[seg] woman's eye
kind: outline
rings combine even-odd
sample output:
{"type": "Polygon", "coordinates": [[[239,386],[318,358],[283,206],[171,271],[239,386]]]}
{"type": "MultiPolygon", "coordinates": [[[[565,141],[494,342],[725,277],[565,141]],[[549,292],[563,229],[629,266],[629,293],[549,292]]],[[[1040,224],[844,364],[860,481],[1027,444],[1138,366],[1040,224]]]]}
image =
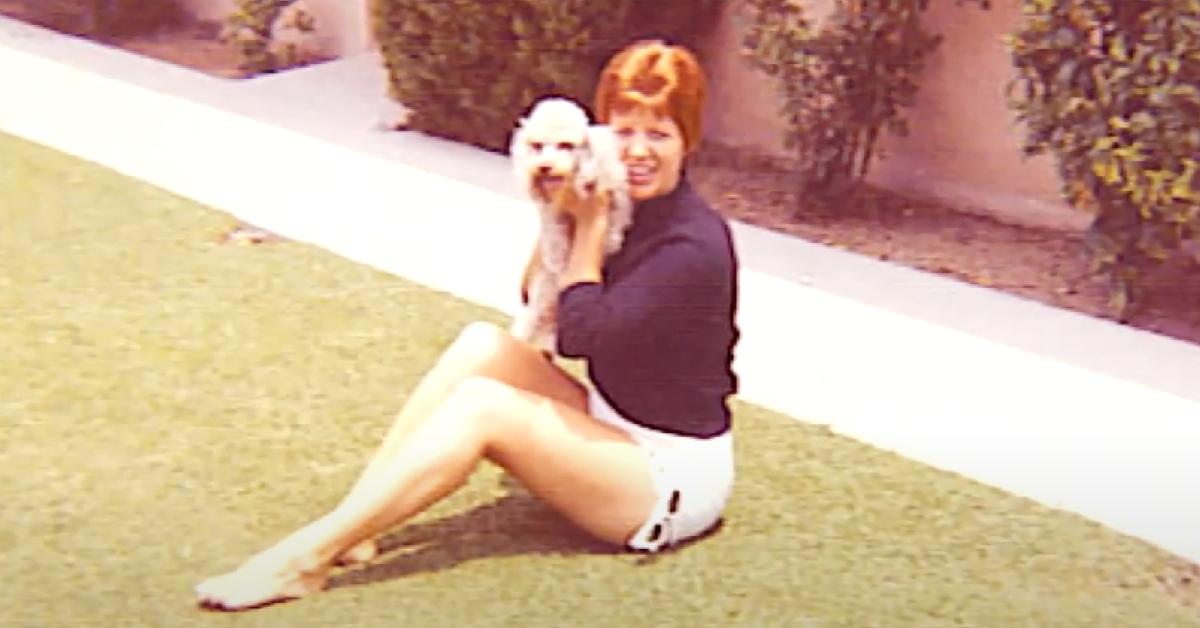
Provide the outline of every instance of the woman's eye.
{"type": "Polygon", "coordinates": [[[618,137],[625,138],[631,137],[633,133],[632,129],[626,128],[619,128],[614,131],[618,137]]]}
{"type": "Polygon", "coordinates": [[[648,135],[651,139],[661,141],[669,138],[671,136],[669,134],[663,131],[657,130],[649,130],[648,135]]]}

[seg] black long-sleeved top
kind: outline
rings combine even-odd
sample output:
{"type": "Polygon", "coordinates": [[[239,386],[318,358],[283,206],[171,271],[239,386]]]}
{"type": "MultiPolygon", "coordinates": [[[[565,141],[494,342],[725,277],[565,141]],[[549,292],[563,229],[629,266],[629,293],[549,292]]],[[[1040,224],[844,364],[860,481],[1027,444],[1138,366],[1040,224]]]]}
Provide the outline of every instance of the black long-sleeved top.
{"type": "Polygon", "coordinates": [[[579,282],[566,287],[560,295],[557,318],[557,351],[565,357],[587,359],[588,374],[598,391],[615,410],[631,421],[659,431],[704,438],[721,435],[730,428],[728,397],[737,391],[738,380],[732,369],[733,348],[740,335],[734,320],[737,303],[737,263],[728,223],[691,188],[685,177],[673,192],[639,203],[621,249],[605,261],[601,282],[579,282]]]}

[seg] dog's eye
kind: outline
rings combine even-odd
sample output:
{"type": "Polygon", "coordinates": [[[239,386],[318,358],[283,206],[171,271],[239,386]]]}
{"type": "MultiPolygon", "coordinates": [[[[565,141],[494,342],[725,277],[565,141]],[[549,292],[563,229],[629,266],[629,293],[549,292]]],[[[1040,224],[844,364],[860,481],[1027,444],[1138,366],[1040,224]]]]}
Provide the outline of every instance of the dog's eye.
{"type": "Polygon", "coordinates": [[[575,144],[568,142],[560,142],[557,146],[558,149],[562,151],[573,151],[575,148],[575,144]]]}
{"type": "Polygon", "coordinates": [[[544,145],[540,142],[531,142],[530,147],[533,151],[538,152],[542,151],[544,145]]]}

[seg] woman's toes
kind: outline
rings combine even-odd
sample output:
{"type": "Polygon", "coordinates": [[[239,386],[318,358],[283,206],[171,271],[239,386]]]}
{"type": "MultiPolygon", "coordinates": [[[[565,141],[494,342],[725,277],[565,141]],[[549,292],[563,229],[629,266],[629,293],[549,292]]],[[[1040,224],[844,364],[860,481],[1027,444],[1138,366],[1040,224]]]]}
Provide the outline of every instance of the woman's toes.
{"type": "Polygon", "coordinates": [[[196,586],[197,603],[203,608],[229,611],[250,609],[302,597],[323,590],[327,580],[324,573],[308,574],[297,572],[272,574],[241,569],[228,574],[209,579],[196,586]]]}
{"type": "Polygon", "coordinates": [[[221,587],[219,583],[219,577],[214,577],[206,580],[196,585],[194,591],[197,602],[201,607],[208,608],[215,608],[219,606],[218,602],[218,598],[221,587]]]}

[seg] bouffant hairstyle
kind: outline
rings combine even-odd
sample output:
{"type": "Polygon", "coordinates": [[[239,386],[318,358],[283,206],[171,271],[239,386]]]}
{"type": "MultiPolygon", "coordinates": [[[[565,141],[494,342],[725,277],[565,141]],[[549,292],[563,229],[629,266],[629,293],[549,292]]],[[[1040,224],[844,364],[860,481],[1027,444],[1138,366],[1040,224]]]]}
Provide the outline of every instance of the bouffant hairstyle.
{"type": "Polygon", "coordinates": [[[657,40],[646,40],[631,44],[612,57],[600,75],[595,98],[595,113],[599,122],[607,124],[612,113],[643,107],[658,115],[671,117],[682,131],[685,152],[692,153],[701,141],[701,122],[706,94],[706,80],[701,67],[695,56],[685,48],[668,44],[657,40]]]}

